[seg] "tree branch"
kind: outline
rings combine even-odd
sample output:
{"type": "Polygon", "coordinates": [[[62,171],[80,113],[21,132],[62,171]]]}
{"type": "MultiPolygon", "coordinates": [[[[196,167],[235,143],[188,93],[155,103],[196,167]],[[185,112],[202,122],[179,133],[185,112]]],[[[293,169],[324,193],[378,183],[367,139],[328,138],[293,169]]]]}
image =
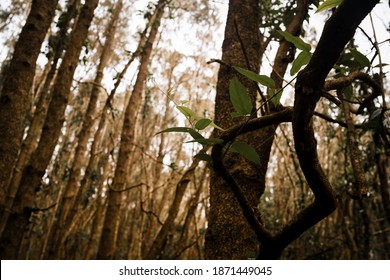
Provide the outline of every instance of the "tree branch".
{"type": "Polygon", "coordinates": [[[337,206],[337,198],[328,180],[321,167],[317,153],[317,143],[315,139],[312,118],[323,87],[325,83],[325,79],[342,52],[346,44],[353,36],[356,29],[360,23],[378,2],[377,0],[344,0],[326,23],[318,45],[308,65],[298,75],[296,86],[293,117],[292,120],[295,146],[302,170],[309,185],[315,196],[314,202],[297,215],[295,219],[288,225],[276,236],[273,244],[262,244],[262,249],[259,258],[274,257],[277,252],[281,252],[285,247],[309,228],[317,223],[334,211],[337,206]]]}
{"type": "Polygon", "coordinates": [[[267,243],[272,239],[272,235],[263,227],[260,214],[259,214],[258,210],[253,208],[239,185],[223,164],[223,155],[224,147],[236,138],[236,137],[245,133],[260,129],[268,126],[291,121],[292,112],[292,108],[286,108],[285,110],[248,121],[245,125],[240,124],[232,127],[225,131],[220,137],[223,141],[223,143],[214,145],[212,152],[212,158],[213,168],[216,173],[224,179],[226,183],[230,186],[242,209],[244,215],[248,222],[254,230],[259,241],[263,243],[267,243]]]}

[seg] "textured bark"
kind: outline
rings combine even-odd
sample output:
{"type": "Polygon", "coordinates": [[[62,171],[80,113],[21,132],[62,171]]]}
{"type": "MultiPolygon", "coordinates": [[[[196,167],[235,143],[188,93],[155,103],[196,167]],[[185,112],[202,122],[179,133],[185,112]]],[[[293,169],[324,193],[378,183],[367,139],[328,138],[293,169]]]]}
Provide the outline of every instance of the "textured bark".
{"type": "MultiPolygon", "coordinates": [[[[210,210],[208,220],[209,225],[206,236],[205,255],[206,259],[244,259],[256,254],[258,249],[258,242],[254,232],[239,209],[240,207],[233,193],[220,177],[214,174],[211,179],[210,190],[210,210]]],[[[257,72],[259,71],[261,44],[260,35],[258,29],[259,24],[260,8],[257,0],[244,1],[230,0],[228,15],[225,31],[225,36],[222,48],[222,61],[230,65],[242,67],[257,72]]],[[[252,207],[256,208],[265,185],[265,175],[273,138],[273,128],[262,130],[250,135],[246,135],[243,140],[253,146],[258,152],[261,158],[261,166],[255,166],[238,156],[227,156],[225,163],[231,171],[233,176],[241,183],[244,192],[247,196],[252,207]]],[[[231,114],[234,110],[231,104],[229,96],[229,84],[231,79],[236,76],[240,78],[247,89],[254,106],[257,93],[255,84],[241,77],[230,67],[221,64],[218,75],[217,92],[215,108],[215,122],[223,128],[227,128],[242,121],[242,118],[232,118],[231,114]]],[[[213,134],[218,137],[218,131],[213,134]]]]}
{"type": "MultiPolygon", "coordinates": [[[[326,77],[341,53],[346,43],[352,38],[357,27],[378,1],[351,1],[345,0],[327,22],[317,48],[307,67],[298,75],[293,113],[292,118],[295,146],[302,170],[309,185],[315,196],[315,201],[299,213],[275,235],[270,234],[263,226],[261,218],[253,205],[240,175],[229,169],[228,164],[222,161],[223,146],[229,143],[235,136],[234,132],[238,130],[238,126],[224,132],[222,136],[224,143],[214,146],[212,155],[214,168],[217,174],[221,176],[233,192],[239,203],[246,219],[256,234],[261,247],[257,259],[278,258],[285,247],[311,227],[333,212],[337,204],[336,196],[327,178],[322,169],[318,159],[312,120],[315,107],[325,82],[326,77]]],[[[286,110],[248,122],[248,125],[261,127],[268,126],[274,122],[289,121],[283,115],[289,112],[286,110]]],[[[209,230],[206,239],[206,254],[215,258],[233,258],[229,255],[215,247],[208,251],[213,243],[222,238],[212,237],[209,230]]],[[[220,216],[222,212],[213,215],[213,185],[211,191],[211,205],[209,223],[211,228],[216,217],[220,216]]],[[[240,130],[240,134],[252,130],[245,126],[240,130]]],[[[227,243],[229,248],[235,245],[238,241],[231,239],[236,243],[227,243]]],[[[220,236],[226,235],[225,231],[220,231],[220,236]]],[[[223,200],[223,196],[219,195],[218,199],[223,200]]],[[[229,205],[225,200],[223,205],[229,205]]],[[[217,89],[217,102],[218,100],[218,87],[217,89]]],[[[231,63],[223,59],[225,63],[231,63]]]]}
{"type": "Polygon", "coordinates": [[[64,120],[65,109],[67,104],[73,77],[76,68],[83,43],[88,33],[88,29],[93,18],[94,11],[98,3],[98,0],[88,0],[83,7],[74,30],[72,33],[69,45],[59,69],[57,77],[53,86],[53,95],[42,132],[41,138],[37,148],[32,155],[30,162],[24,170],[22,180],[15,198],[14,204],[4,232],[2,241],[9,242],[12,240],[12,248],[9,255],[4,258],[13,258],[17,252],[22,239],[23,234],[27,227],[32,211],[35,211],[35,193],[39,187],[42,178],[49,163],[59,137],[64,120]]]}
{"type": "MultiPolygon", "coordinates": [[[[53,57],[51,61],[50,69],[46,77],[42,87],[38,94],[39,96],[33,119],[31,123],[26,137],[22,144],[20,152],[9,184],[6,202],[5,203],[5,209],[12,209],[13,200],[18,190],[22,177],[24,168],[30,160],[32,154],[37,146],[44,122],[50,100],[50,89],[52,82],[57,70],[57,65],[59,60],[62,56],[63,50],[66,44],[68,28],[69,28],[69,24],[79,5],[80,0],[76,0],[72,2],[69,2],[67,11],[61,15],[67,20],[62,21],[59,27],[60,29],[57,35],[58,40],[56,46],[53,47],[53,57]]],[[[9,212],[5,212],[2,216],[0,229],[3,229],[8,218],[9,212]]]]}
{"type": "MultiPolygon", "coordinates": [[[[113,183],[108,192],[108,204],[97,259],[112,259],[114,256],[120,219],[120,213],[122,202],[122,190],[126,188],[127,180],[127,173],[129,169],[129,165],[132,156],[136,122],[139,109],[142,102],[142,97],[144,86],[148,72],[148,66],[154,43],[159,27],[160,21],[158,20],[152,25],[149,36],[142,53],[139,70],[132,94],[126,109],[124,122],[117,164],[113,183]]],[[[165,0],[160,0],[156,7],[157,19],[161,19],[164,11],[165,4],[165,0]]]]}
{"type": "MultiPolygon", "coordinates": [[[[26,116],[30,112],[32,96],[31,91],[35,74],[36,61],[40,52],[42,43],[49,27],[55,14],[55,10],[58,2],[57,0],[34,0],[32,4],[30,12],[26,22],[20,34],[18,41],[15,46],[13,56],[4,78],[3,87],[0,96],[0,198],[1,217],[3,215],[4,207],[3,205],[13,167],[18,155],[22,140],[25,124],[26,116]]],[[[8,255],[0,244],[0,251],[5,252],[1,256],[8,255]]],[[[5,209],[6,212],[11,209],[5,209]]]]}

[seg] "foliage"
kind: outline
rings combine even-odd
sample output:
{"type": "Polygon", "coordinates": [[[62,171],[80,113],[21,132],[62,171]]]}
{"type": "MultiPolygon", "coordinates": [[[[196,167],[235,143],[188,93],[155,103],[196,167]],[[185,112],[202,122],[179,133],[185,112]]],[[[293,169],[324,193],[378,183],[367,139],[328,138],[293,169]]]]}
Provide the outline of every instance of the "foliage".
{"type": "Polygon", "coordinates": [[[317,10],[316,13],[322,12],[322,11],[333,8],[337,6],[342,3],[342,0],[326,0],[320,5],[319,5],[317,10]]]}

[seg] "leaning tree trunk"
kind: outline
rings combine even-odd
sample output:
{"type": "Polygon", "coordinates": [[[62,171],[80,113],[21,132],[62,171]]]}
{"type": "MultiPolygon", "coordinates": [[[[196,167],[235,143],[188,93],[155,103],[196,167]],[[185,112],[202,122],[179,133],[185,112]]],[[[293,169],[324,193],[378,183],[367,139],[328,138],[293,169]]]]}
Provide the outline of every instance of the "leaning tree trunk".
{"type": "MultiPolygon", "coordinates": [[[[80,53],[96,8],[99,0],[88,0],[84,5],[81,11],[75,28],[71,36],[69,46],[62,61],[53,89],[53,96],[49,108],[39,144],[37,148],[32,155],[30,162],[24,169],[21,183],[17,192],[11,214],[12,218],[8,219],[2,238],[2,242],[12,243],[7,245],[10,250],[9,254],[4,258],[14,258],[17,256],[24,232],[26,231],[32,211],[36,211],[35,200],[35,193],[41,182],[41,180],[50,161],[61,132],[62,125],[63,125],[65,109],[67,105],[74,73],[78,63],[80,53]]],[[[23,255],[22,251],[19,255],[23,255]]]]}
{"type": "Polygon", "coordinates": [[[150,31],[149,36],[142,53],[139,70],[132,94],[125,112],[125,117],[122,134],[114,180],[107,194],[108,203],[101,240],[97,257],[99,259],[112,259],[115,253],[120,220],[120,213],[122,202],[122,190],[126,189],[127,178],[127,174],[132,155],[136,121],[139,109],[142,102],[142,97],[144,86],[148,72],[148,66],[154,43],[159,28],[160,20],[163,14],[165,5],[165,0],[160,0],[156,7],[157,19],[152,26],[150,31]]]}
{"type": "MultiPolygon", "coordinates": [[[[254,232],[243,215],[233,193],[220,177],[213,174],[210,187],[210,210],[208,220],[208,227],[205,246],[205,255],[207,259],[245,259],[256,255],[258,250],[258,242],[254,232]]],[[[230,0],[224,40],[222,48],[222,60],[224,64],[245,68],[255,72],[259,72],[261,53],[261,38],[259,32],[260,9],[258,0],[241,1],[237,0],[230,0]]],[[[265,176],[274,134],[274,129],[270,127],[246,136],[242,139],[255,148],[260,156],[261,166],[256,166],[237,156],[227,156],[225,163],[232,172],[233,176],[242,183],[243,190],[253,208],[257,208],[261,195],[264,191],[265,183],[265,176]]],[[[232,118],[231,114],[234,110],[231,104],[229,96],[229,84],[231,79],[238,75],[231,67],[221,64],[218,76],[217,91],[215,109],[215,122],[220,126],[227,128],[242,121],[242,118],[232,118]]],[[[254,83],[240,77],[241,81],[247,89],[254,106],[257,93],[257,88],[254,83]]],[[[214,132],[214,136],[218,136],[218,132],[214,132]]]]}
{"type": "MultiPolygon", "coordinates": [[[[62,55],[64,47],[65,47],[68,35],[67,35],[70,22],[77,10],[79,0],[74,0],[73,2],[69,2],[67,11],[60,15],[65,19],[59,23],[59,30],[55,37],[59,39],[52,41],[56,41],[56,45],[52,46],[53,50],[53,58],[50,65],[50,69],[46,77],[41,90],[36,94],[39,96],[33,118],[29,126],[28,132],[22,144],[18,158],[14,167],[14,170],[9,182],[5,205],[6,209],[12,209],[13,200],[19,187],[23,174],[23,170],[30,160],[32,154],[36,148],[44,122],[50,99],[50,91],[51,85],[57,71],[57,65],[62,55]]],[[[7,219],[8,212],[2,217],[0,229],[4,228],[7,219]]]]}
{"type": "MultiPolygon", "coordinates": [[[[31,91],[35,74],[36,62],[48,29],[55,14],[55,10],[57,6],[58,0],[37,0],[32,2],[31,10],[17,42],[15,46],[13,56],[10,65],[5,74],[3,86],[0,96],[0,198],[0,214],[2,219],[1,225],[5,224],[6,219],[3,215],[12,209],[4,209],[3,205],[9,182],[15,162],[17,158],[22,140],[25,124],[26,115],[30,112],[32,98],[31,91]]],[[[0,249],[0,255],[2,259],[8,255],[8,249],[2,248],[3,242],[1,242],[0,249]]],[[[0,229],[0,236],[3,229],[3,225],[0,229]]],[[[5,240],[5,245],[9,242],[5,240]]]]}
{"type": "Polygon", "coordinates": [[[70,214],[72,209],[76,207],[75,202],[77,195],[81,190],[80,183],[83,165],[87,157],[88,160],[87,151],[88,142],[93,132],[96,118],[100,93],[102,87],[101,83],[103,79],[103,72],[107,65],[112,54],[112,46],[119,17],[122,7],[122,0],[119,0],[116,4],[112,17],[106,29],[106,38],[100,58],[99,64],[97,68],[96,75],[93,83],[90,97],[82,128],[77,137],[77,145],[67,185],[65,187],[63,196],[59,198],[59,204],[57,216],[57,225],[54,229],[53,236],[53,245],[55,249],[51,249],[58,258],[59,254],[58,250],[61,246],[59,242],[67,230],[66,225],[69,225],[68,219],[73,219],[70,214]]]}

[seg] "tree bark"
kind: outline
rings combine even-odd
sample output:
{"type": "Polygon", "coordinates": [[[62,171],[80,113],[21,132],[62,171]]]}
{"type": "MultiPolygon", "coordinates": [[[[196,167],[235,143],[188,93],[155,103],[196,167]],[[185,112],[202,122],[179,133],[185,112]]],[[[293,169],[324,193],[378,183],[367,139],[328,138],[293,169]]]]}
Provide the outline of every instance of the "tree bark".
{"type": "MultiPolygon", "coordinates": [[[[100,58],[92,88],[87,110],[85,115],[85,119],[83,123],[82,128],[77,137],[77,146],[68,182],[65,188],[63,197],[60,200],[60,204],[58,216],[57,225],[53,234],[54,241],[53,245],[58,248],[61,237],[66,231],[66,226],[71,222],[66,220],[74,218],[69,215],[71,211],[75,207],[75,200],[81,190],[80,185],[81,170],[87,156],[87,144],[93,132],[96,118],[98,114],[97,109],[101,86],[101,82],[103,78],[103,72],[109,61],[112,51],[111,47],[113,43],[118,20],[123,4],[122,0],[119,0],[116,4],[111,20],[106,29],[106,39],[100,58]]],[[[58,253],[56,248],[53,253],[58,253]]]]}
{"type": "MultiPolygon", "coordinates": [[[[38,94],[38,103],[34,112],[34,116],[28,130],[27,135],[22,144],[20,152],[12,174],[8,188],[7,197],[5,204],[5,209],[12,209],[13,200],[18,190],[23,174],[24,167],[28,164],[35,149],[36,149],[45,119],[46,114],[48,109],[48,105],[51,98],[51,94],[50,90],[53,79],[57,71],[57,66],[58,62],[62,56],[63,50],[66,44],[68,28],[70,22],[77,10],[80,0],[69,2],[67,11],[62,14],[63,18],[67,20],[62,21],[59,27],[60,29],[56,37],[58,38],[57,43],[53,48],[53,58],[51,62],[50,69],[46,77],[42,88],[38,94]]],[[[8,211],[2,217],[0,224],[1,233],[8,218],[8,211]]]]}
{"type": "MultiPolygon", "coordinates": [[[[241,211],[237,211],[240,207],[233,193],[220,177],[214,174],[211,179],[210,190],[210,210],[208,220],[208,227],[205,246],[205,258],[210,259],[245,259],[257,254],[258,244],[255,233],[244,217],[241,211]]],[[[222,61],[230,65],[242,67],[255,72],[259,72],[261,45],[259,30],[260,8],[257,0],[240,1],[236,0],[230,0],[228,15],[225,31],[225,36],[222,48],[222,61]]],[[[240,157],[227,155],[226,164],[238,181],[242,182],[243,190],[248,197],[253,208],[257,207],[260,197],[264,190],[266,170],[273,138],[273,128],[260,131],[247,136],[242,139],[259,151],[261,162],[261,166],[255,166],[240,157]]],[[[232,118],[231,114],[234,110],[229,97],[229,84],[231,79],[237,75],[247,89],[254,106],[257,93],[256,85],[246,79],[241,79],[233,69],[222,64],[219,68],[215,109],[215,123],[222,127],[227,128],[242,121],[242,118],[232,118]]],[[[215,131],[214,136],[218,136],[219,132],[215,131]]]]}
{"type": "MultiPolygon", "coordinates": [[[[31,90],[35,74],[36,65],[36,61],[40,53],[41,47],[54,16],[58,0],[34,0],[27,20],[20,34],[18,41],[15,46],[13,56],[4,78],[3,86],[0,97],[0,198],[0,211],[2,217],[4,211],[7,212],[11,209],[5,209],[3,204],[8,187],[9,181],[12,175],[12,171],[19,152],[24,132],[26,116],[29,114],[32,100],[31,90]]],[[[8,254],[1,243],[0,249],[4,254],[0,254],[2,257],[8,254]]],[[[0,229],[0,236],[3,230],[0,229]]]]}
{"type": "Polygon", "coordinates": [[[4,258],[15,258],[22,240],[23,234],[27,228],[32,211],[36,211],[35,207],[35,193],[39,188],[40,182],[50,161],[59,137],[65,116],[64,115],[70,92],[73,76],[79,60],[79,56],[85,39],[88,33],[88,29],[93,18],[94,11],[98,3],[98,0],[88,0],[84,5],[79,16],[75,29],[72,33],[69,45],[62,62],[53,88],[53,97],[51,101],[39,144],[37,148],[32,155],[30,162],[24,170],[22,180],[17,193],[15,199],[11,214],[3,234],[1,245],[12,242],[12,246],[8,245],[10,255],[5,255],[4,258]]]}
{"type": "MultiPolygon", "coordinates": [[[[108,191],[108,203],[107,210],[104,222],[103,230],[97,258],[100,259],[113,259],[115,252],[120,219],[120,213],[122,202],[122,194],[121,190],[125,189],[127,181],[127,174],[132,155],[136,121],[139,109],[142,102],[142,97],[144,86],[148,72],[148,66],[154,43],[159,28],[160,20],[156,20],[151,28],[148,39],[143,50],[139,70],[134,88],[125,112],[125,117],[120,146],[117,164],[115,172],[114,180],[111,187],[108,191]]],[[[157,19],[161,19],[164,11],[165,4],[165,0],[160,0],[157,5],[155,12],[158,16],[157,19]]]]}

